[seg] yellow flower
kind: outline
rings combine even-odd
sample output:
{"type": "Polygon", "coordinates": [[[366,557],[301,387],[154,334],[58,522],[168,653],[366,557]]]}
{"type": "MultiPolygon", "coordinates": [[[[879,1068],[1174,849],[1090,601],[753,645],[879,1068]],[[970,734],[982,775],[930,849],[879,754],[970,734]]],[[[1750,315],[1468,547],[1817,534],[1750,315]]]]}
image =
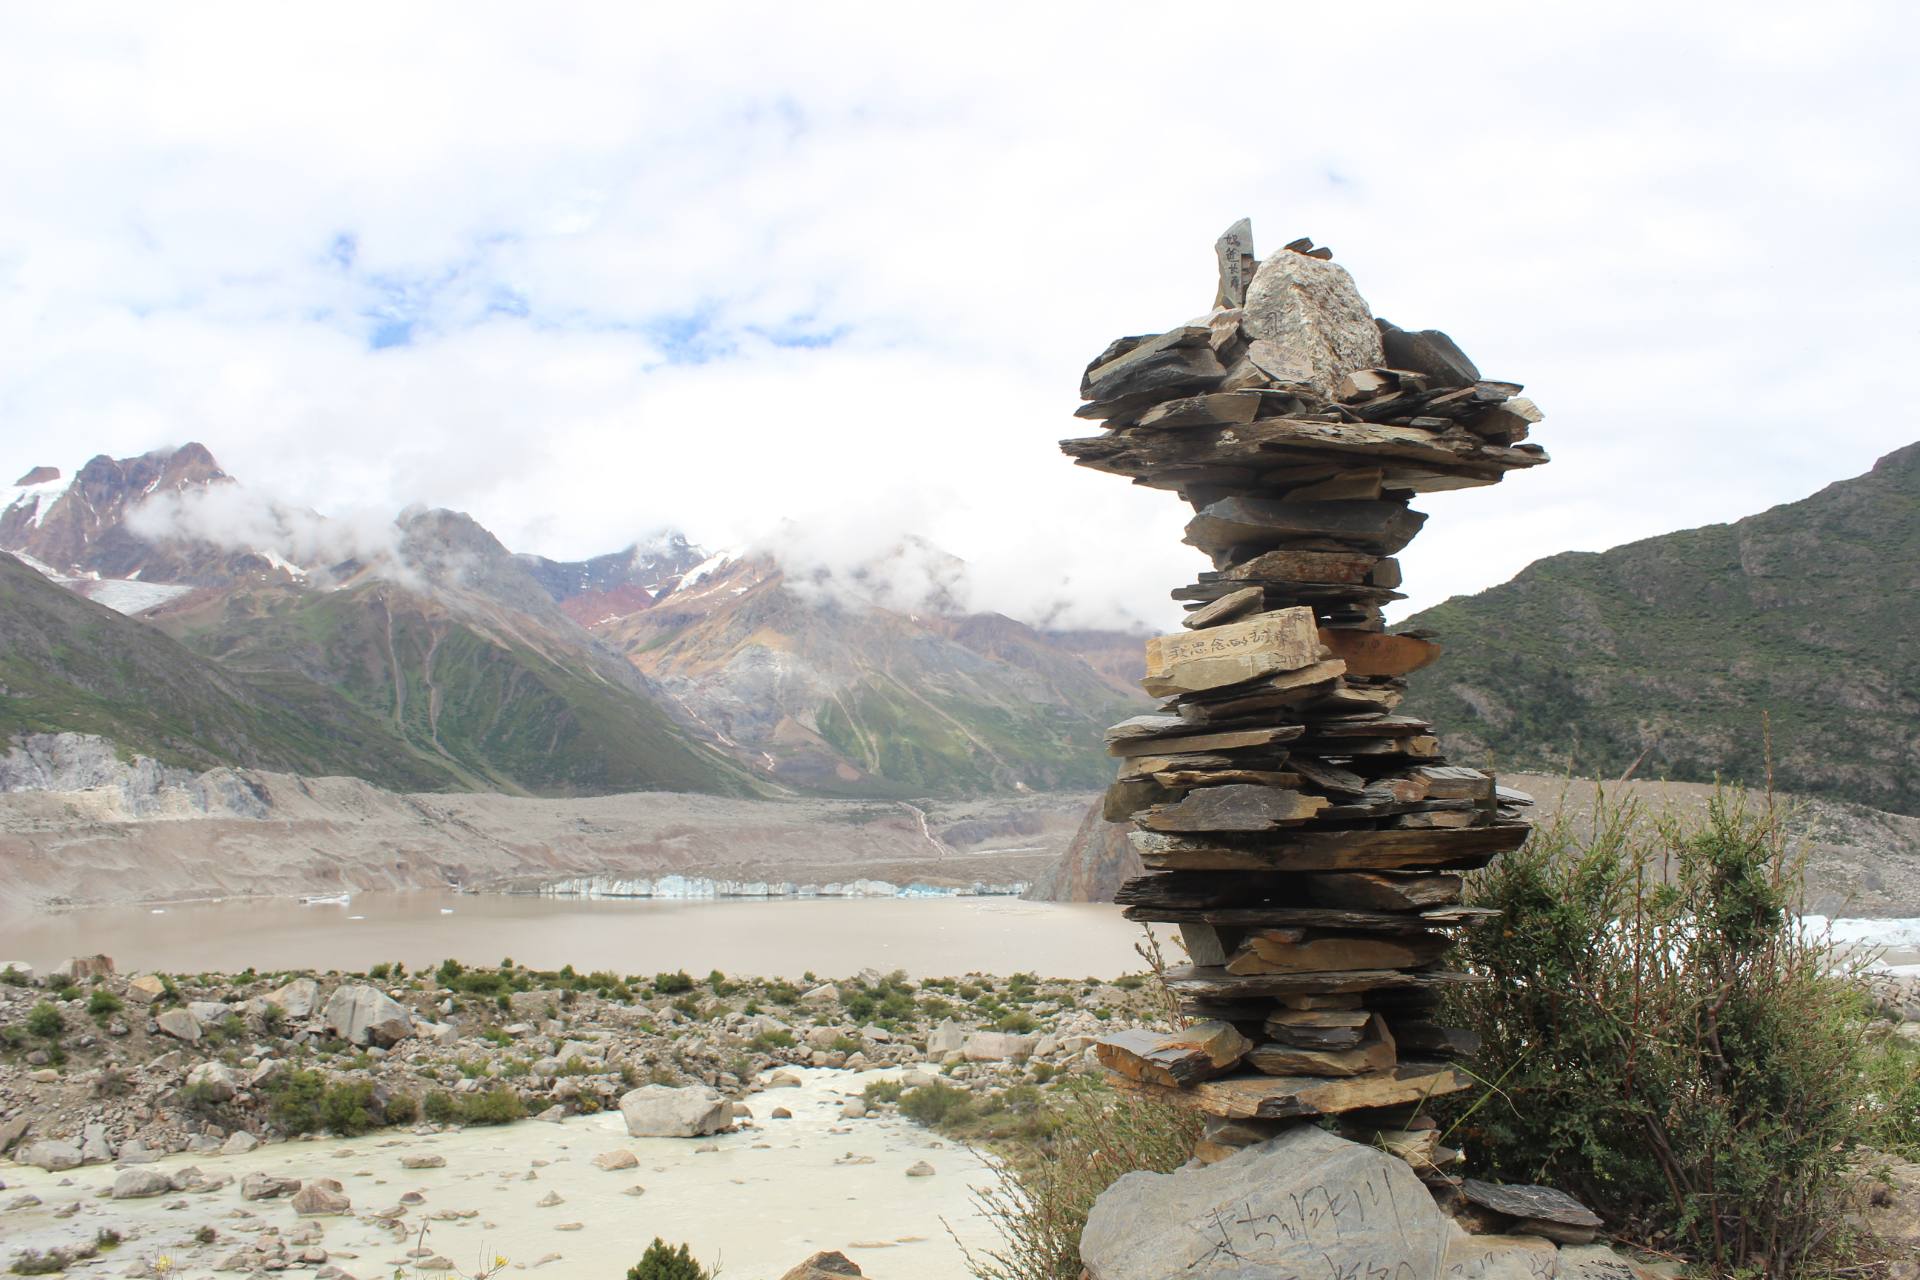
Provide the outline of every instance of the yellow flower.
{"type": "Polygon", "coordinates": [[[157,1273],[163,1275],[170,1273],[173,1268],[173,1261],[169,1255],[160,1255],[153,1261],[153,1270],[157,1273]]]}

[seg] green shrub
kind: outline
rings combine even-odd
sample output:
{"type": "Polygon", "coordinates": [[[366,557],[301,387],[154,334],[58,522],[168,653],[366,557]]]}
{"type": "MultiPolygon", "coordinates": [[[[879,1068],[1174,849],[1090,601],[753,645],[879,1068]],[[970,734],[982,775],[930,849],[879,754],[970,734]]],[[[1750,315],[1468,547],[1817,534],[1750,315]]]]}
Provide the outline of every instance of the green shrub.
{"type": "Polygon", "coordinates": [[[90,993],[87,1003],[87,1013],[96,1020],[103,1022],[124,1009],[124,1003],[120,998],[104,988],[96,988],[90,993]]]}
{"type": "Polygon", "coordinates": [[[656,994],[663,995],[679,995],[692,991],[695,985],[694,980],[684,970],[671,973],[657,973],[653,980],[653,987],[656,994]]]}
{"type": "Polygon", "coordinates": [[[384,1109],[385,1122],[389,1125],[406,1125],[414,1123],[418,1117],[420,1108],[418,1100],[408,1094],[396,1094],[388,1100],[384,1109]]]}
{"type": "Polygon", "coordinates": [[[268,1098],[269,1119],[280,1131],[290,1136],[317,1131],[323,1126],[321,1102],[325,1089],[325,1078],[320,1071],[308,1069],[292,1069],[272,1076],[264,1087],[268,1098]]]}
{"type": "Polygon", "coordinates": [[[863,1098],[869,1103],[897,1103],[903,1092],[904,1087],[899,1080],[875,1080],[867,1083],[863,1091],[863,1098]]]}
{"type": "Polygon", "coordinates": [[[469,1125],[485,1125],[509,1123],[525,1117],[525,1106],[517,1093],[505,1086],[496,1086],[486,1091],[457,1096],[459,1122],[469,1125]]]}
{"type": "Polygon", "coordinates": [[[913,1120],[929,1127],[938,1128],[952,1124],[971,1115],[974,1102],[969,1091],[939,1082],[918,1086],[901,1094],[898,1100],[901,1113],[913,1120]]]}
{"type": "Polygon", "coordinates": [[[338,1136],[356,1136],[378,1127],[384,1119],[384,1109],[375,1103],[372,1083],[365,1081],[333,1083],[322,1094],[320,1112],[326,1129],[338,1136]]]}
{"type": "Polygon", "coordinates": [[[25,1020],[25,1028],[30,1035],[46,1040],[58,1040],[66,1024],[62,1013],[55,1005],[43,1000],[32,1006],[25,1020]]]}
{"type": "Polygon", "coordinates": [[[863,1043],[859,1038],[843,1034],[835,1037],[829,1046],[830,1051],[843,1053],[849,1055],[863,1051],[863,1043]]]}
{"type": "Polygon", "coordinates": [[[1000,1017],[994,1024],[997,1030],[1022,1034],[1034,1031],[1039,1025],[1032,1015],[1024,1010],[1017,1010],[1000,1017]]]}
{"type": "Polygon", "coordinates": [[[751,1043],[756,1048],[764,1052],[779,1048],[790,1048],[796,1043],[792,1031],[775,1029],[762,1032],[755,1037],[751,1043]]]}
{"type": "Polygon", "coordinates": [[[1453,998],[1453,1019],[1483,1037],[1480,1071],[1499,1086],[1474,1102],[1448,1100],[1456,1136],[1482,1176],[1557,1186],[1584,1200],[1623,1234],[1693,1258],[1721,1274],[1744,1268],[1775,1276],[1805,1275],[1841,1254],[1850,1151],[1879,1115],[1862,1068],[1860,1003],[1825,943],[1807,938],[1794,915],[1800,879],[1771,821],[1717,795],[1703,824],[1689,829],[1601,799],[1586,835],[1561,819],[1472,879],[1471,902],[1500,910],[1499,922],[1471,931],[1463,957],[1490,981],[1453,998]]]}
{"type": "Polygon", "coordinates": [[[657,1236],[639,1261],[627,1271],[627,1280],[710,1280],[711,1273],[692,1258],[689,1248],[685,1243],[671,1248],[657,1236]]]}
{"type": "Polygon", "coordinates": [[[459,1109],[453,1095],[443,1090],[432,1090],[426,1096],[422,1105],[423,1114],[428,1122],[439,1125],[451,1124],[457,1119],[459,1109]]]}

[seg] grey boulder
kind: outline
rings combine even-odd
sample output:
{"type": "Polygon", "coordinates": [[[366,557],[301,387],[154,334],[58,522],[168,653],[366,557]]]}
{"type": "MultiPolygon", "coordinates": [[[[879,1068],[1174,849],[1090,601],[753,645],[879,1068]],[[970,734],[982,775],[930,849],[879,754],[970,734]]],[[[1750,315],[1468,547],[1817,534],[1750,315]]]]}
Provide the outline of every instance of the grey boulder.
{"type": "Polygon", "coordinates": [[[299,1216],[319,1216],[345,1214],[351,1210],[350,1198],[344,1193],[343,1184],[333,1179],[322,1178],[308,1181],[292,1196],[291,1205],[299,1216]]]}
{"type": "Polygon", "coordinates": [[[156,1014],[155,1021],[161,1033],[190,1044],[199,1042],[203,1034],[202,1024],[184,1008],[171,1008],[156,1014]]]}
{"type": "Polygon", "coordinates": [[[44,1139],[30,1144],[16,1154],[17,1161],[52,1173],[80,1167],[84,1154],[79,1143],[66,1140],[44,1139]]]}
{"type": "Polygon", "coordinates": [[[336,989],[325,1005],[323,1016],[327,1028],[340,1037],[356,1045],[390,1046],[411,1033],[411,1020],[405,1008],[369,983],[345,984],[336,989]]]}
{"type": "Polygon", "coordinates": [[[167,1194],[174,1190],[171,1178],[158,1169],[150,1167],[135,1167],[123,1170],[116,1177],[110,1192],[111,1198],[115,1200],[149,1198],[167,1194]]]}
{"type": "Polygon", "coordinates": [[[635,1137],[696,1137],[725,1131],[731,1124],[732,1108],[728,1100],[715,1091],[704,1086],[673,1087],[660,1085],[647,1085],[622,1095],[619,1106],[629,1134],[635,1137]]]}
{"type": "Polygon", "coordinates": [[[223,1102],[231,1100],[238,1093],[239,1082],[232,1069],[221,1062],[202,1062],[190,1070],[186,1078],[186,1087],[211,1102],[223,1102]]]}
{"type": "Polygon", "coordinates": [[[298,978],[267,994],[264,999],[267,1003],[278,1007],[285,1016],[302,1020],[312,1015],[319,1002],[319,984],[312,978],[298,978]]]}
{"type": "Polygon", "coordinates": [[[1437,1275],[1454,1229],[1404,1161],[1305,1125],[1214,1164],[1166,1174],[1139,1172],[1124,1175],[1097,1198],[1081,1239],[1080,1255],[1092,1280],[1159,1280],[1176,1275],[1192,1280],[1268,1280],[1276,1275],[1437,1275]]]}
{"type": "Polygon", "coordinates": [[[240,1194],[243,1200],[256,1201],[276,1198],[297,1192],[301,1187],[301,1180],[283,1177],[262,1171],[248,1173],[241,1181],[240,1194]]]}

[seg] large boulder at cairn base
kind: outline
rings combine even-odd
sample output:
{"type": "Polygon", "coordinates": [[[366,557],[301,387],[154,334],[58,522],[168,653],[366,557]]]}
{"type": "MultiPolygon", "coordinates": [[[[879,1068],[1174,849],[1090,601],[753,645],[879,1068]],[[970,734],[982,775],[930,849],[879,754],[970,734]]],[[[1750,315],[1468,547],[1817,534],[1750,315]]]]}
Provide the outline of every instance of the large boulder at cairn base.
{"type": "Polygon", "coordinates": [[[1385,363],[1380,331],[1366,302],[1344,267],[1284,249],[1266,259],[1255,274],[1245,301],[1242,326],[1249,341],[1249,356],[1259,369],[1280,383],[1302,385],[1331,400],[1342,375],[1385,363]]]}
{"type": "Polygon", "coordinates": [[[1286,1275],[1357,1275],[1437,1277],[1453,1228],[1404,1161],[1306,1125],[1214,1164],[1169,1174],[1131,1173],[1114,1182],[1095,1202],[1081,1240],[1081,1257],[1092,1280],[1160,1280],[1177,1275],[1192,1280],[1263,1280],[1286,1275]]]}
{"type": "Polygon", "coordinates": [[[411,1021],[404,1007],[373,986],[362,983],[339,987],[328,1000],[323,1015],[327,1028],[340,1037],[356,1045],[390,1046],[411,1033],[411,1021]]]}
{"type": "Polygon", "coordinates": [[[621,1098],[619,1105],[630,1135],[636,1137],[694,1137],[723,1132],[732,1124],[732,1107],[728,1100],[706,1086],[673,1087],[660,1085],[649,1085],[630,1091],[621,1098]]]}

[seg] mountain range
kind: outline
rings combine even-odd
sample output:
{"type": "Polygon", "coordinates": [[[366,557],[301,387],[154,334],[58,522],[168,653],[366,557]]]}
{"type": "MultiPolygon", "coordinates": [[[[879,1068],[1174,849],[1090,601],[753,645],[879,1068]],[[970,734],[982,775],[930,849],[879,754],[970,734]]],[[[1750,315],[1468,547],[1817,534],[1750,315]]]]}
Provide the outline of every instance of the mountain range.
{"type": "MultiPolygon", "coordinates": [[[[488,789],[550,796],[650,789],[893,798],[1100,787],[1112,776],[1101,729],[1139,706],[1140,636],[1108,631],[1048,631],[960,605],[960,591],[902,604],[885,593],[891,559],[912,555],[924,581],[958,582],[966,567],[923,544],[879,548],[866,568],[796,577],[768,555],[712,553],[673,533],[579,562],[513,553],[467,515],[412,508],[374,537],[307,536],[303,557],[149,513],[239,492],[208,450],[192,444],[128,459],[95,458],[70,479],[38,467],[1,495],[0,740],[25,732],[82,731],[176,765],[237,764],[302,773],[346,773],[401,790],[488,789]]],[[[1402,625],[1440,639],[1445,658],[1414,676],[1407,709],[1437,722],[1455,761],[1583,776],[1737,781],[1920,814],[1920,444],[1888,454],[1868,473],[1743,520],[1536,562],[1507,584],[1424,611],[1402,625]]],[[[268,524],[323,528],[318,515],[274,510],[268,524]]]]}
{"type": "Polygon", "coordinates": [[[235,484],[203,446],[191,444],[127,459],[94,458],[71,479],[39,466],[0,496],[0,572],[7,616],[0,624],[0,741],[24,732],[86,731],[111,739],[121,750],[195,768],[223,762],[292,772],[349,774],[398,790],[482,789],[553,796],[658,789],[734,794],[942,795],[1099,785],[1106,777],[1101,728],[1142,697],[1114,668],[1117,654],[1140,651],[1138,638],[1098,632],[1046,634],[999,615],[962,613],[948,601],[901,611],[862,597],[858,581],[792,583],[769,556],[711,555],[676,534],[579,562],[512,553],[466,514],[412,508],[372,539],[335,536],[316,515],[256,505],[252,521],[168,519],[230,494],[235,484]],[[297,560],[239,534],[262,525],[305,530],[316,554],[297,560]]]}
{"type": "Polygon", "coordinates": [[[1458,762],[1604,778],[1626,774],[1690,781],[1731,780],[1860,803],[1899,814],[1920,814],[1920,443],[1883,456],[1869,472],[1745,519],[1672,533],[1595,553],[1566,553],[1539,560],[1502,586],[1415,614],[1404,626],[1432,633],[1446,647],[1443,660],[1413,676],[1407,708],[1439,724],[1448,753],[1458,762]]]}

